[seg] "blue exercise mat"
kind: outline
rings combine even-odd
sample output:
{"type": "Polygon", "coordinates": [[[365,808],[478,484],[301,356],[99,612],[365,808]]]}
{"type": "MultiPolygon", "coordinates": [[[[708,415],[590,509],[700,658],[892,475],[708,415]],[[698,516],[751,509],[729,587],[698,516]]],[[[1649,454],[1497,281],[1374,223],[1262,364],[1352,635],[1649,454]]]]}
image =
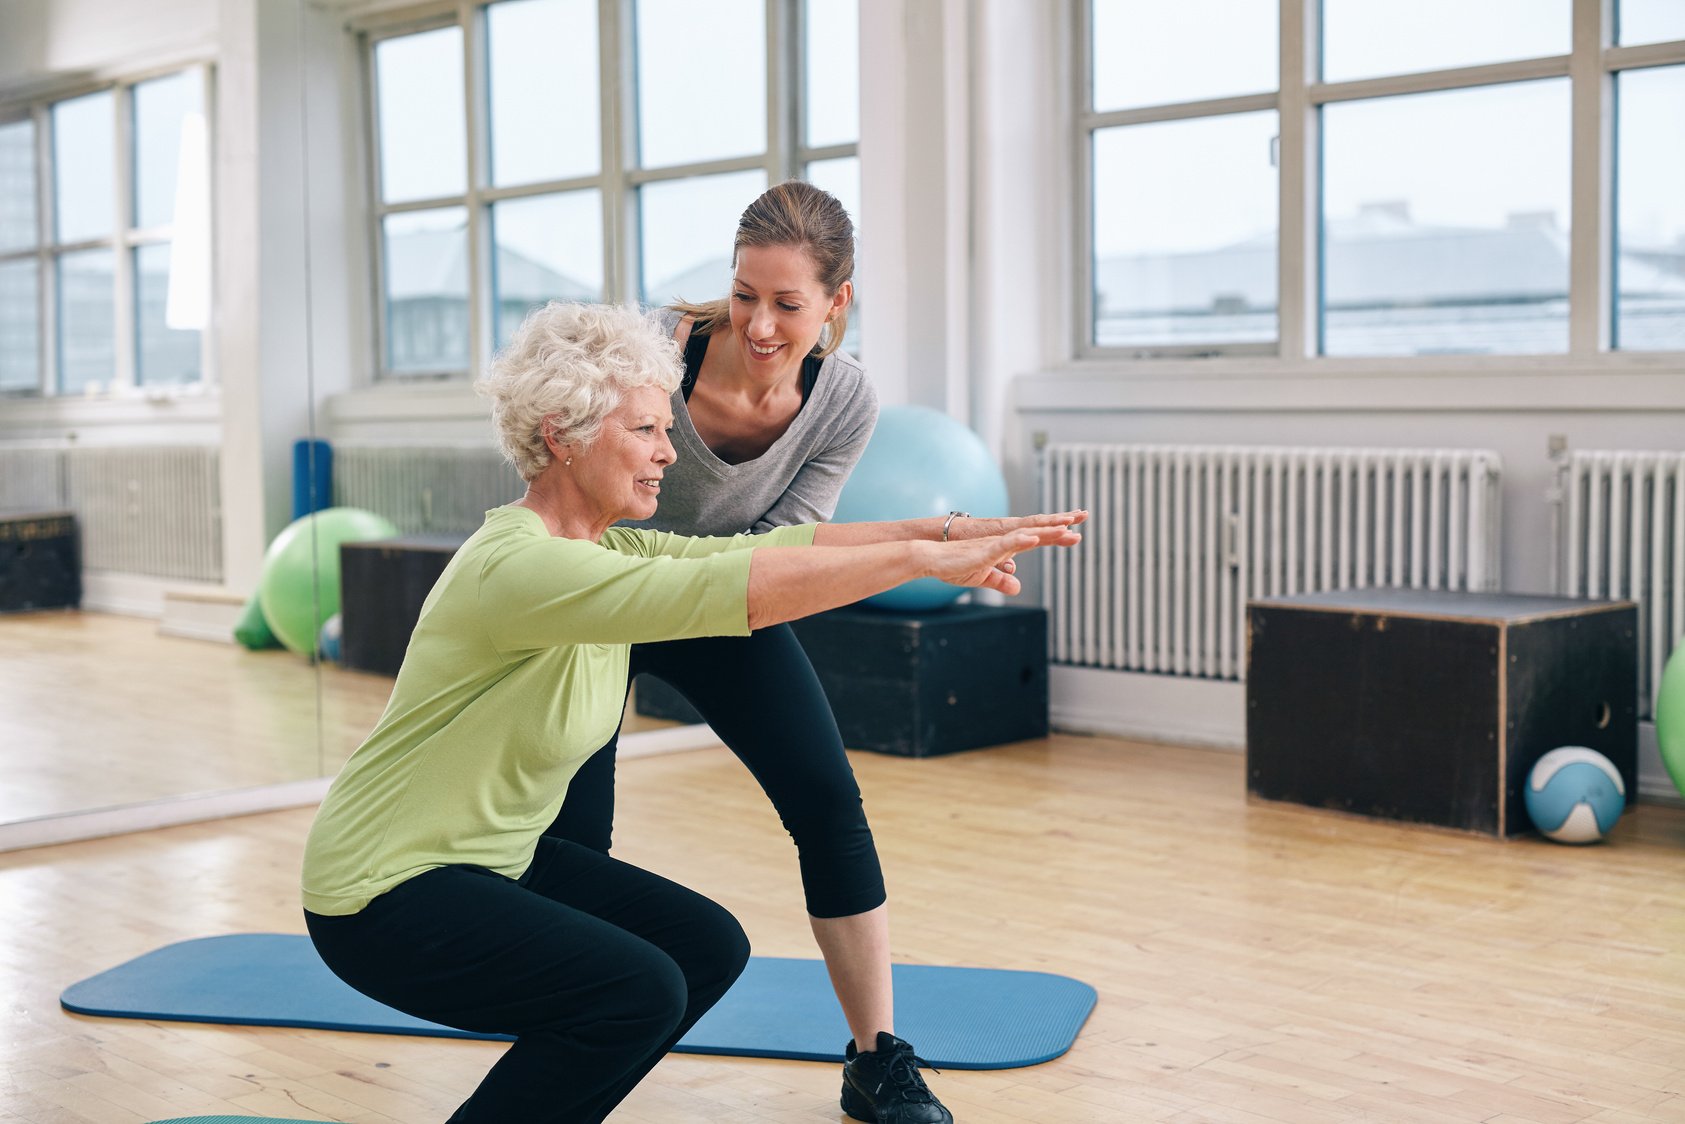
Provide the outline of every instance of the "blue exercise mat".
{"type": "Polygon", "coordinates": [[[181,1118],[152,1122],[152,1124],[330,1124],[330,1122],[297,1120],[292,1118],[264,1118],[241,1116],[218,1115],[181,1118]]]}
{"type": "MultiPolygon", "coordinates": [[[[305,935],[239,934],[184,941],[161,948],[68,987],[60,998],[63,1008],[84,1015],[500,1040],[508,1037],[460,1031],[406,1015],[358,993],[329,972],[305,935]]],[[[1038,972],[897,964],[893,966],[898,1033],[916,1045],[922,1057],[938,1068],[973,1069],[1013,1068],[1045,1062],[1066,1053],[1095,1004],[1096,990],[1079,980],[1038,972]]],[[[821,960],[756,957],[726,996],[692,1028],[675,1049],[690,1053],[837,1061],[850,1035],[821,960]]]]}

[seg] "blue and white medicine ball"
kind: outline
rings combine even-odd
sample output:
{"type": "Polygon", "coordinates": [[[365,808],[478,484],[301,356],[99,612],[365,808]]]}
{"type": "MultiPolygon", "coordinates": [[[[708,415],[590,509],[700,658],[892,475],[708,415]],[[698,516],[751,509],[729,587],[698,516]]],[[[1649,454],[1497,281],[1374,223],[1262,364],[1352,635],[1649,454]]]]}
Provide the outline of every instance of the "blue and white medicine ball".
{"type": "Polygon", "coordinates": [[[1537,829],[1547,837],[1558,842],[1576,844],[1594,843],[1604,838],[1625,808],[1625,787],[1619,771],[1604,755],[1588,747],[1570,746],[1553,749],[1538,760],[1531,771],[1524,792],[1527,811],[1537,829]]]}

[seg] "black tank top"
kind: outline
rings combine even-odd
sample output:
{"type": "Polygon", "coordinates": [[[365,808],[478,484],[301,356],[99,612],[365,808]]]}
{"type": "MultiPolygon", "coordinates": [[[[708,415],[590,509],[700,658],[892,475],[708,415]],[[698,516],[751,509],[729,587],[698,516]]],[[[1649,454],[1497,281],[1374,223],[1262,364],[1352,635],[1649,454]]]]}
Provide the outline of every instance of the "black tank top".
{"type": "MultiPolygon", "coordinates": [[[[681,386],[684,399],[688,402],[702,365],[710,336],[692,331],[684,351],[684,373],[681,386]]],[[[802,401],[804,405],[809,398],[818,376],[823,359],[810,354],[803,359],[801,381],[802,401]]]]}

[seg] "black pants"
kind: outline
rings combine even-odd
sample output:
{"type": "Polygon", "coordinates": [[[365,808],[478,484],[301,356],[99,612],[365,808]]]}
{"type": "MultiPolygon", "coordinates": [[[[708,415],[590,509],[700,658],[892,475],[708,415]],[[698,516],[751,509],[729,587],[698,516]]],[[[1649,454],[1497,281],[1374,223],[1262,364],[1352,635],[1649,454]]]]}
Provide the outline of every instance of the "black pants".
{"type": "MultiPolygon", "coordinates": [[[[761,784],[796,844],[808,912],[817,917],[841,917],[865,912],[882,904],[886,897],[882,872],[856,782],[827,699],[807,657],[789,626],[779,625],[741,637],[717,637],[633,645],[630,674],[653,673],[682,693],[761,784]]],[[[616,736],[583,766],[571,783],[564,806],[548,833],[607,853],[612,843],[616,736]]]]}
{"type": "Polygon", "coordinates": [[[541,839],[532,865],[519,883],[472,865],[438,868],[414,877],[350,916],[305,915],[311,937],[327,966],[358,991],[406,1013],[463,1030],[514,1035],[516,1039],[449,1124],[583,1124],[602,1120],[736,980],[748,961],[749,943],[736,919],[722,907],[691,890],[593,850],[559,840],[541,839]]]}

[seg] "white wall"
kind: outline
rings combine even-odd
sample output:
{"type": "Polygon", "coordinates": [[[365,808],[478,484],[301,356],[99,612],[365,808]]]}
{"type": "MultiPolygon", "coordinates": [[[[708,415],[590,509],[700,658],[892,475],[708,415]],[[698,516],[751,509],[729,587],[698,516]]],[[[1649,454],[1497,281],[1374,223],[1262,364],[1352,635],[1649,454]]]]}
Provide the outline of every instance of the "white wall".
{"type": "Polygon", "coordinates": [[[218,29],[220,0],[147,0],[143,3],[114,3],[109,0],[6,0],[0,7],[0,92],[8,94],[45,85],[61,86],[79,79],[99,80],[126,75],[135,69],[168,64],[183,57],[215,47],[218,29]]]}
{"type": "Polygon", "coordinates": [[[969,388],[963,374],[967,341],[964,325],[969,207],[967,155],[969,132],[967,13],[962,0],[935,0],[911,5],[895,0],[860,0],[861,246],[857,285],[869,327],[863,330],[862,357],[885,403],[912,403],[964,415],[969,388]]]}

